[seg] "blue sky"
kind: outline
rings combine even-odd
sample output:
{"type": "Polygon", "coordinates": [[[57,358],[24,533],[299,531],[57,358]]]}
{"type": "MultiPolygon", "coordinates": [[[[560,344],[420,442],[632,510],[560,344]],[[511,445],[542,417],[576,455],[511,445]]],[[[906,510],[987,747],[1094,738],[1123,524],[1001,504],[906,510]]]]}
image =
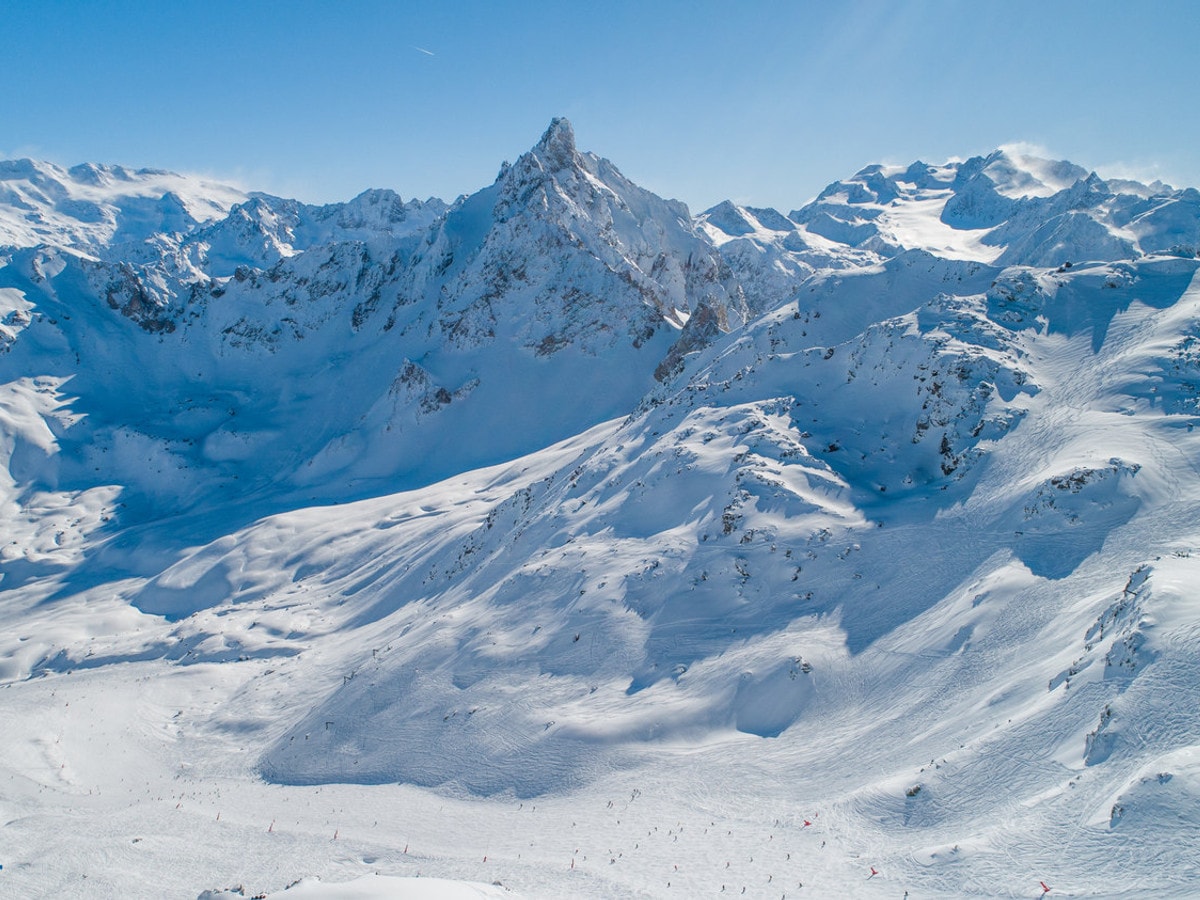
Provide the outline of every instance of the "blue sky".
{"type": "Polygon", "coordinates": [[[632,180],[700,210],[723,199],[790,210],[826,185],[872,162],[940,162],[1023,141],[1099,171],[1200,186],[1200,102],[1196,98],[1200,2],[898,0],[853,2],[489,2],[125,2],[0,2],[0,44],[7,88],[0,93],[0,155],[43,158],[67,164],[91,160],[198,172],[311,202],[347,199],[367,187],[392,187],[405,196],[452,198],[491,183],[501,162],[529,149],[555,114],[572,119],[580,146],[612,159],[632,180]]]}

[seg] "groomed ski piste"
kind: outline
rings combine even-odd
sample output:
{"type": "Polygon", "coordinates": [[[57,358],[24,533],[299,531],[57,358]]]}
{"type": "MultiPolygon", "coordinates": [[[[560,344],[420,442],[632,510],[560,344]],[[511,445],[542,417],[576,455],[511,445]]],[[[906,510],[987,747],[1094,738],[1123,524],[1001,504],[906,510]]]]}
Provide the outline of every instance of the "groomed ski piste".
{"type": "Polygon", "coordinates": [[[447,204],[373,191],[346,204],[316,208],[153,171],[6,162],[0,285],[0,481],[5,540],[0,552],[0,896],[361,898],[588,897],[1190,897],[1200,890],[1200,329],[1200,194],[1115,180],[1008,150],[960,163],[867,168],[790,214],[725,204],[696,216],[629,183],[607,160],[576,150],[569,123],[556,119],[540,142],[482,191],[447,204]]]}

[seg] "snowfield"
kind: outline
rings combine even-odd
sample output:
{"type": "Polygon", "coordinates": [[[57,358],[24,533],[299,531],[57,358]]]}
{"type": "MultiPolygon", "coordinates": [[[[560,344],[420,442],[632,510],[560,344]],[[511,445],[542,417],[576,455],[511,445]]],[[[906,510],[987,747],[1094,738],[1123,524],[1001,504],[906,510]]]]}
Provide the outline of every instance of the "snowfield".
{"type": "Polygon", "coordinates": [[[489,187],[449,204],[378,191],[319,208],[154,171],[0,163],[0,617],[0,896],[376,898],[803,897],[1192,897],[1200,889],[1200,332],[1200,193],[1119,181],[1010,150],[943,166],[869,167],[790,214],[723,204],[697,216],[632,184],[609,162],[578,148],[563,119],[489,187]]]}

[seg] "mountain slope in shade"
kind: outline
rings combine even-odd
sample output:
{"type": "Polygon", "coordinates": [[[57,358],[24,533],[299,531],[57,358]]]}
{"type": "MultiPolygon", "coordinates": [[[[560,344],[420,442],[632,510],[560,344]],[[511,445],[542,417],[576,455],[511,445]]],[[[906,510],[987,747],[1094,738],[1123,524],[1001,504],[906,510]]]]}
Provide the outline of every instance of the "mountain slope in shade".
{"type": "Polygon", "coordinates": [[[287,883],[421,875],[512,887],[522,896],[792,896],[1026,896],[1038,893],[1187,896],[1200,860],[1200,719],[1187,699],[1196,692],[1200,291],[1197,192],[1102,179],[1082,168],[1005,150],[957,164],[866,168],[791,214],[725,203],[697,216],[630,183],[606,160],[577,150],[569,124],[556,119],[538,143],[482,190],[448,205],[378,191],[329,207],[217,192],[212,215],[136,237],[60,224],[56,235],[9,230],[0,273],[0,490],[7,535],[0,553],[4,731],[8,857],[1,872],[23,896],[65,890],[82,881],[116,894],[130,875],[184,896],[242,886],[284,897],[287,883]]]}

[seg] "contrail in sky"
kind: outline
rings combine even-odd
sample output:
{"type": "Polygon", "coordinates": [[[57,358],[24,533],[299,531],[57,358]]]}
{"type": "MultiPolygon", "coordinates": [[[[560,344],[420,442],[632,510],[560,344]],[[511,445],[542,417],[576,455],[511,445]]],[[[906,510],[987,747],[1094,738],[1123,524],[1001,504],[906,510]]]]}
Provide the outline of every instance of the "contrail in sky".
{"type": "Polygon", "coordinates": [[[412,48],[423,54],[430,56],[434,56],[437,55],[433,52],[423,48],[414,45],[412,48]]]}

